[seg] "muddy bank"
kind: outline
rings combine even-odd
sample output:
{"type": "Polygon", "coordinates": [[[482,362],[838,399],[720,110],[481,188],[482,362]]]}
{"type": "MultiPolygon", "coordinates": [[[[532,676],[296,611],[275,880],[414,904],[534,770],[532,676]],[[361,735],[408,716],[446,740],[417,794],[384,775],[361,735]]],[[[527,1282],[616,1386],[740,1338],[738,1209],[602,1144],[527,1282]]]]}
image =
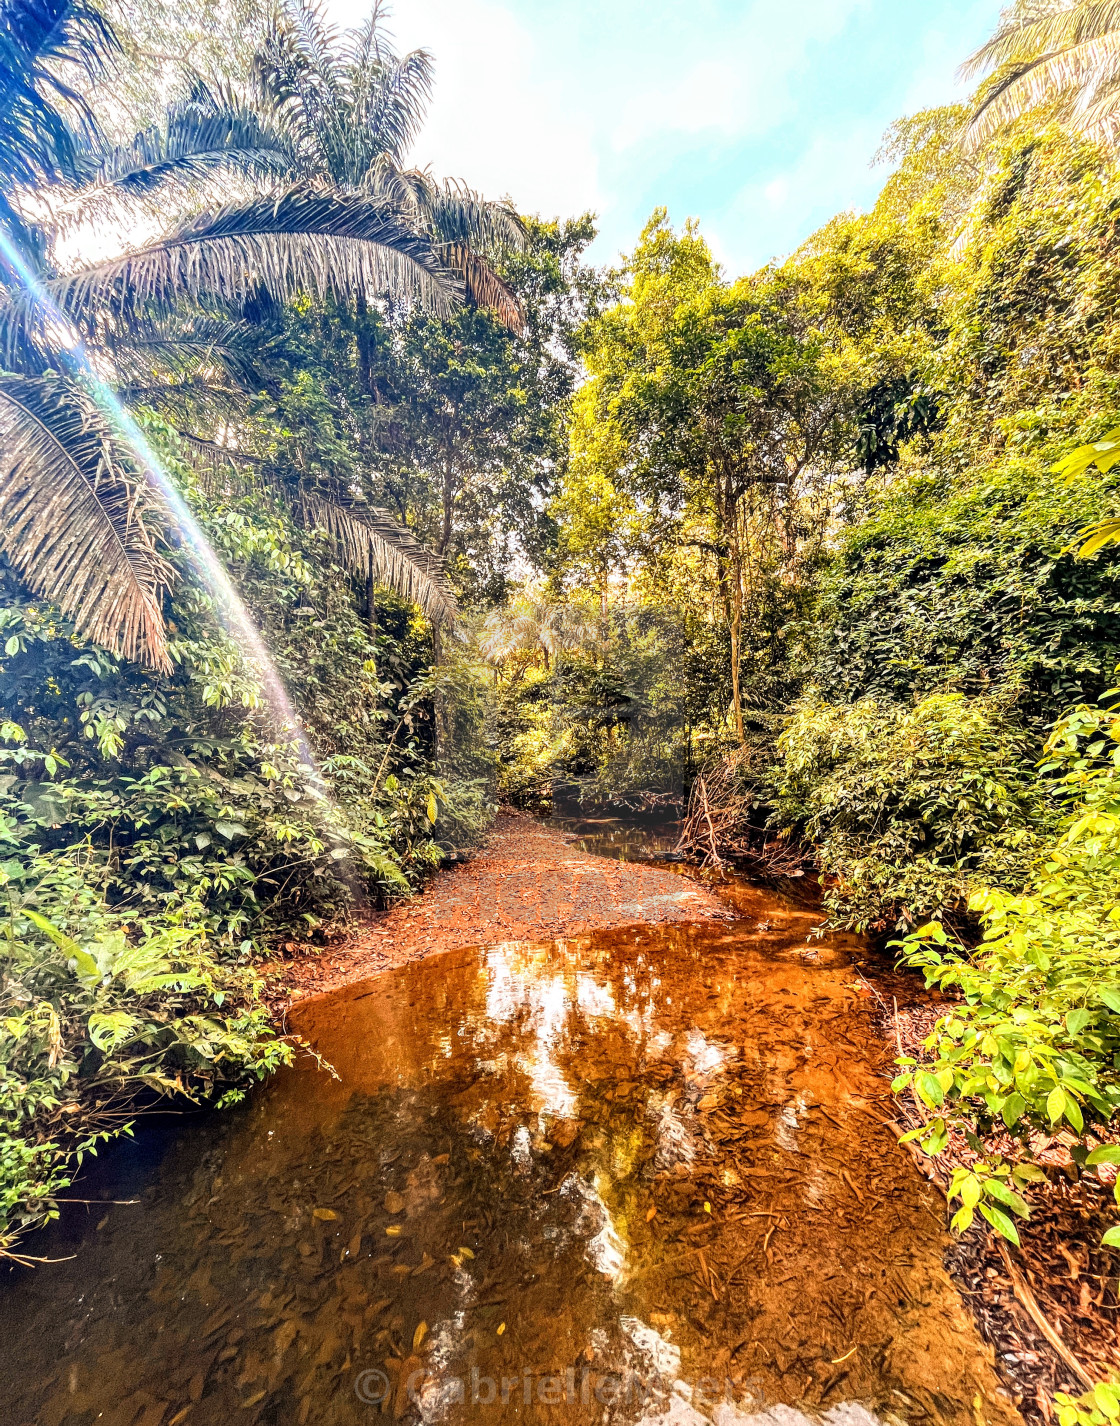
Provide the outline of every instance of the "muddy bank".
{"type": "Polygon", "coordinates": [[[736,915],[724,901],[696,883],[654,866],[608,860],[579,851],[575,838],[526,815],[512,812],[500,814],[484,848],[467,862],[440,872],[422,895],[383,914],[363,917],[349,936],[321,952],[278,963],[271,972],[273,1001],[294,1000],[328,991],[433,954],[467,945],[562,938],[620,925],[727,920],[736,915]]]}

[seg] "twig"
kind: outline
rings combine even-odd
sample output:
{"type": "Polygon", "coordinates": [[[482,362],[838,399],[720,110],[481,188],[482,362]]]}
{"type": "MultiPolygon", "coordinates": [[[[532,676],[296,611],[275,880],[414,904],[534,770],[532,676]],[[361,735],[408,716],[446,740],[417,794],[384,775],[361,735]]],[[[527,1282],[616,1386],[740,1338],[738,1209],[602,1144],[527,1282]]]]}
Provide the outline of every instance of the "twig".
{"type": "Polygon", "coordinates": [[[1073,1372],[1087,1390],[1096,1385],[1094,1377],[1090,1375],[1068,1348],[1045,1316],[1029,1285],[1013,1263],[1004,1240],[997,1236],[995,1241],[1016,1295],[1041,1333],[1069,1370],[1073,1372]]]}

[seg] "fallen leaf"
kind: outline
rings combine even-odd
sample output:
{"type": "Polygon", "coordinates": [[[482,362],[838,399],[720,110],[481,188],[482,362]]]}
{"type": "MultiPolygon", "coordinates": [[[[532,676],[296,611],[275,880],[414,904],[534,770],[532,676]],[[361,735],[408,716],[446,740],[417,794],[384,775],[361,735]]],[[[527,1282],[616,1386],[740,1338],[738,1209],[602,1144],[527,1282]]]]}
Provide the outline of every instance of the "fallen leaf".
{"type": "Polygon", "coordinates": [[[653,1220],[656,1216],[658,1211],[656,1205],[654,1205],[647,1211],[646,1218],[647,1223],[653,1220]]]}
{"type": "Polygon", "coordinates": [[[330,1209],[317,1207],[313,1209],[312,1218],[321,1221],[334,1221],[338,1219],[339,1215],[334,1211],[330,1209]]]}
{"type": "Polygon", "coordinates": [[[412,1345],[413,1352],[417,1351],[428,1333],[428,1325],[425,1321],[421,1321],[416,1328],[413,1336],[412,1345]]]}
{"type": "Polygon", "coordinates": [[[397,1214],[404,1210],[405,1204],[405,1199],[401,1193],[394,1191],[389,1191],[385,1196],[383,1203],[386,1212],[393,1214],[397,1214]]]}

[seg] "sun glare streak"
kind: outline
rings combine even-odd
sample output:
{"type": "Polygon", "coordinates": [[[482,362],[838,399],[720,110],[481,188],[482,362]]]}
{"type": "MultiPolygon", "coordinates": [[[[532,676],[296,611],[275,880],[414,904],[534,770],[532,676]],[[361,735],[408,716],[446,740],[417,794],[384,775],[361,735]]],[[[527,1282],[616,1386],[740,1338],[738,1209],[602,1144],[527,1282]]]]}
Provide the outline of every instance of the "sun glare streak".
{"type": "Polygon", "coordinates": [[[0,252],[29,295],[40,306],[73,374],[81,379],[88,392],[124,444],[129,447],[169,511],[198,574],[216,600],[223,622],[258,676],[264,697],[280,729],[280,737],[288,736],[295,745],[301,765],[307,770],[309,791],[328,816],[331,831],[344,841],[336,808],[327,791],[325,781],[281,677],[250,614],[218,556],[140,426],[98,372],[73,324],[62,314],[4,230],[0,229],[0,252]]]}

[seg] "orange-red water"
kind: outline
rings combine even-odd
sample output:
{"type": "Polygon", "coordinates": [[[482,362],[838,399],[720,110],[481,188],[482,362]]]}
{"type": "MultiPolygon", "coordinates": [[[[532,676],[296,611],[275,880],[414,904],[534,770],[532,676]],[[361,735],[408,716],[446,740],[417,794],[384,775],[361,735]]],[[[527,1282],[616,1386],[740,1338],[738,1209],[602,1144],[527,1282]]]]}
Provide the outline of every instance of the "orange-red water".
{"type": "Polygon", "coordinates": [[[559,943],[502,945],[439,956],[306,1005],[296,1026],[336,1068],[334,1079],[306,1059],[230,1114],[195,1120],[142,1183],[141,1203],[99,1209],[54,1236],[74,1260],[15,1275],[0,1292],[4,1422],[50,1426],[197,1426],[415,1421],[729,1422],[783,1405],[842,1426],[868,1420],[977,1426],[1017,1419],[996,1381],[991,1359],[944,1268],[944,1209],[887,1130],[886,1061],[851,962],[856,945],[804,940],[814,918],[771,894],[739,886],[734,925],[639,927],[559,943]]]}

